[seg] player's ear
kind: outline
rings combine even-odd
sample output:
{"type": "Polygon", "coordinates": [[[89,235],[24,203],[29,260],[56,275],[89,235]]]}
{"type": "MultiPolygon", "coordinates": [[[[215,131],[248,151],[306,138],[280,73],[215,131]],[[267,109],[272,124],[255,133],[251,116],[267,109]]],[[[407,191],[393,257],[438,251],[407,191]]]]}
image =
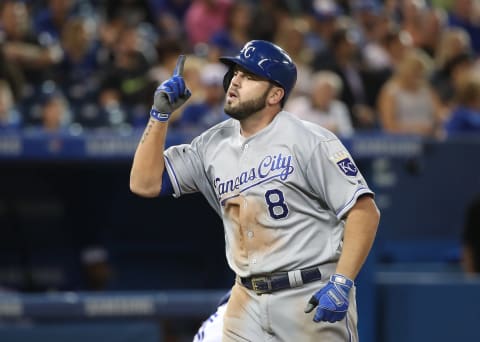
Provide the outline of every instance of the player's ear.
{"type": "Polygon", "coordinates": [[[283,98],[285,93],[282,87],[273,86],[271,89],[267,98],[267,103],[271,105],[280,104],[283,98]]]}

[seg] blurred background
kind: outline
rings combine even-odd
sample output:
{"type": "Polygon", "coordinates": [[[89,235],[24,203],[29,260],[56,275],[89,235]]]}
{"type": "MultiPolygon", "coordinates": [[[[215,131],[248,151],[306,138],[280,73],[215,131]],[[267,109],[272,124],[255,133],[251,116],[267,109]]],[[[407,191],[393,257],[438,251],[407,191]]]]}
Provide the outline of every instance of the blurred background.
{"type": "Polygon", "coordinates": [[[199,194],[173,200],[168,185],[155,200],[142,199],[129,193],[129,172],[135,147],[148,119],[154,89],[172,74],[178,54],[188,54],[184,76],[193,96],[171,121],[167,145],[189,142],[195,135],[224,119],[222,81],[225,69],[218,61],[218,56],[236,54],[249,39],[267,39],[281,46],[292,56],[298,67],[298,82],[285,108],[305,120],[315,122],[335,132],[348,147],[376,196],[382,217],[375,246],[357,281],[360,340],[379,342],[480,340],[480,196],[480,1],[476,0],[302,0],[0,0],[0,341],[119,341],[176,342],[191,341],[202,321],[208,317],[234,280],[225,262],[222,223],[199,194]]]}

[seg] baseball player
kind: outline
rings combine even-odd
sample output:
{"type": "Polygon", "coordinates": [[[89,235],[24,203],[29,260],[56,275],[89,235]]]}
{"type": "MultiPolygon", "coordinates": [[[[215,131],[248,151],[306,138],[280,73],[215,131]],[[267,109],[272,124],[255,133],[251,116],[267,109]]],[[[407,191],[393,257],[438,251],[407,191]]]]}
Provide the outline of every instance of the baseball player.
{"type": "Polygon", "coordinates": [[[136,150],[131,171],[130,187],[133,192],[145,197],[155,197],[160,192],[163,170],[167,170],[176,197],[199,191],[223,220],[228,264],[237,275],[223,319],[223,341],[358,341],[354,280],[371,248],[379,221],[379,214],[371,191],[347,150],[333,133],[317,125],[302,121],[282,109],[296,81],[296,66],[284,50],[267,41],[255,40],[247,43],[237,55],[219,59],[229,68],[224,78],[226,94],[224,110],[231,118],[207,130],[190,143],[170,147],[164,151],[168,120],[172,112],[181,106],[191,95],[182,77],[185,56],[180,56],[173,76],[157,88],[149,122],[136,150]]]}
{"type": "Polygon", "coordinates": [[[215,312],[211,314],[209,318],[203,322],[197,333],[194,337],[193,342],[222,342],[223,320],[224,316],[229,298],[230,298],[231,293],[229,290],[221,299],[215,312]]]}

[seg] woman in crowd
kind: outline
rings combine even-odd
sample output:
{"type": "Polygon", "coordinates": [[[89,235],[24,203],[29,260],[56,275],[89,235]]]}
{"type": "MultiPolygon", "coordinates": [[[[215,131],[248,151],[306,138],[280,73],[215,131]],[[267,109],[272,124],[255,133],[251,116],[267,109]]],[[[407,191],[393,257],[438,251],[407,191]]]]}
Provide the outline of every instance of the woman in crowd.
{"type": "Polygon", "coordinates": [[[437,136],[444,112],[443,108],[438,97],[432,89],[428,81],[429,69],[431,64],[431,60],[425,53],[415,48],[407,53],[393,75],[384,85],[381,90],[378,101],[378,109],[381,128],[387,133],[400,134],[409,134],[420,135],[426,137],[433,137],[437,136]]]}

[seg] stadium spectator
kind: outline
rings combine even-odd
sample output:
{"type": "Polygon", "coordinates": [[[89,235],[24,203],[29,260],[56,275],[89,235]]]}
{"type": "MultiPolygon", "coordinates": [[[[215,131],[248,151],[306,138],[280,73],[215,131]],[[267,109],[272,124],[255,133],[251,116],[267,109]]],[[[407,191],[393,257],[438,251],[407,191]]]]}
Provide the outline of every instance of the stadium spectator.
{"type": "Polygon", "coordinates": [[[129,24],[149,24],[154,25],[156,20],[155,13],[152,1],[148,0],[102,0],[101,8],[104,10],[104,14],[108,20],[121,17],[128,18],[129,24]]]}
{"type": "Polygon", "coordinates": [[[389,66],[387,67],[391,70],[392,74],[403,59],[407,51],[412,48],[413,42],[411,37],[408,32],[399,30],[394,28],[383,38],[383,44],[387,52],[389,61],[389,66]]]}
{"type": "Polygon", "coordinates": [[[242,0],[240,1],[236,1],[229,10],[227,21],[225,29],[217,32],[213,35],[209,43],[209,61],[216,62],[221,55],[229,55],[238,51],[239,51],[244,44],[251,39],[250,30],[252,23],[252,7],[249,2],[242,0]]]}
{"type": "Polygon", "coordinates": [[[180,40],[185,36],[185,31],[183,25],[185,15],[191,3],[191,0],[149,0],[149,3],[155,16],[156,23],[156,27],[158,30],[160,35],[165,38],[180,40]]]}
{"type": "Polygon", "coordinates": [[[24,76],[22,71],[16,63],[13,63],[7,60],[3,51],[2,46],[2,40],[0,36],[0,79],[4,79],[9,85],[11,89],[15,101],[19,101],[23,95],[23,90],[25,82],[24,76]]]}
{"type": "Polygon", "coordinates": [[[184,23],[189,42],[194,49],[197,44],[202,43],[207,44],[214,34],[226,28],[227,21],[231,4],[231,0],[193,0],[191,5],[186,12],[184,23]]]}
{"type": "Polygon", "coordinates": [[[313,50],[318,61],[314,62],[314,66],[318,69],[322,68],[323,60],[330,60],[330,56],[329,43],[334,33],[337,29],[339,25],[339,19],[342,13],[342,11],[335,1],[329,0],[321,0],[312,2],[312,9],[308,12],[312,13],[311,19],[311,29],[306,38],[308,47],[313,50]]]}
{"type": "Polygon", "coordinates": [[[323,60],[318,58],[314,60],[313,65],[315,70],[329,70],[334,72],[341,77],[343,85],[340,98],[348,107],[352,122],[355,129],[372,129],[376,127],[376,116],[373,107],[376,95],[373,90],[379,88],[378,81],[373,74],[364,68],[363,62],[359,57],[358,35],[348,27],[346,28],[340,28],[331,36],[330,45],[332,55],[323,60]]]}
{"type": "MultiPolygon", "coordinates": [[[[122,127],[125,123],[127,116],[127,110],[119,97],[117,92],[115,89],[109,88],[110,89],[105,89],[99,94],[98,101],[99,106],[98,111],[93,112],[97,115],[81,119],[82,126],[88,128],[104,128],[108,127],[113,129],[122,127]],[[88,121],[84,119],[90,119],[88,121]]],[[[132,122],[133,126],[135,126],[140,123],[132,122]]],[[[139,121],[143,122],[141,119],[139,121]]]]}
{"type": "Polygon", "coordinates": [[[18,64],[26,74],[27,72],[29,82],[41,82],[45,74],[45,69],[51,66],[59,61],[61,57],[61,52],[57,46],[43,46],[38,40],[31,28],[31,20],[25,1],[5,0],[0,5],[0,16],[1,28],[3,39],[2,49],[7,61],[18,64]]]}
{"type": "Polygon", "coordinates": [[[382,88],[378,101],[378,108],[381,127],[385,133],[402,134],[409,134],[420,135],[426,137],[434,137],[438,134],[441,120],[444,113],[440,101],[429,84],[428,77],[428,73],[432,62],[428,55],[419,49],[408,51],[393,75],[382,88]]]}
{"type": "Polygon", "coordinates": [[[425,0],[405,0],[401,1],[400,10],[401,19],[399,23],[402,30],[408,32],[412,39],[413,46],[419,48],[421,47],[423,38],[423,22],[425,13],[428,9],[427,4],[425,0]]]}
{"type": "Polygon", "coordinates": [[[4,79],[0,79],[0,132],[11,131],[19,131],[21,124],[21,117],[19,113],[16,109],[15,104],[13,93],[8,82],[4,79]]]}
{"type": "Polygon", "coordinates": [[[284,21],[283,25],[277,30],[277,34],[275,36],[275,43],[286,51],[296,63],[297,69],[297,82],[290,96],[293,98],[299,95],[306,95],[310,93],[311,84],[310,83],[313,71],[311,66],[311,62],[313,57],[313,51],[306,45],[305,38],[306,26],[307,24],[305,20],[299,20],[289,19],[284,21]]]}
{"type": "Polygon", "coordinates": [[[387,18],[381,7],[376,0],[361,0],[357,1],[352,1],[351,11],[350,15],[355,26],[356,26],[360,36],[360,43],[362,47],[369,42],[376,41],[381,34],[379,31],[385,30],[384,24],[385,24],[384,18],[387,18]]]}
{"type": "MultiPolygon", "coordinates": [[[[75,8],[78,3],[78,0],[46,0],[46,6],[38,6],[37,11],[34,12],[33,23],[35,31],[39,37],[39,40],[48,45],[58,42],[60,39],[63,28],[70,18],[76,14],[75,8]]],[[[86,6],[85,2],[81,5],[86,6]]]]}
{"type": "Polygon", "coordinates": [[[479,21],[480,17],[480,6],[477,1],[467,0],[456,0],[452,2],[452,7],[448,13],[448,24],[453,27],[457,27],[462,28],[467,32],[470,38],[472,43],[472,47],[476,54],[480,54],[480,25],[479,21]]]}
{"type": "Polygon", "coordinates": [[[453,104],[455,95],[459,90],[460,85],[465,79],[469,77],[474,69],[474,57],[467,53],[463,53],[453,57],[447,62],[443,68],[439,70],[432,76],[431,81],[435,90],[439,96],[444,106],[450,108],[453,104]]]}
{"type": "Polygon", "coordinates": [[[108,18],[104,16],[100,16],[98,23],[98,29],[97,33],[99,42],[99,46],[101,59],[99,60],[103,63],[102,67],[108,67],[109,64],[113,63],[114,57],[114,53],[117,44],[120,38],[120,35],[128,24],[127,23],[126,18],[122,17],[108,18]]]}
{"type": "Polygon", "coordinates": [[[421,26],[421,40],[418,47],[425,51],[430,57],[434,58],[437,49],[439,37],[440,37],[447,27],[447,16],[445,11],[441,9],[429,7],[422,13],[421,26]]]}
{"type": "Polygon", "coordinates": [[[456,104],[445,125],[445,129],[448,137],[463,135],[464,136],[468,134],[471,135],[480,136],[480,78],[475,74],[463,80],[454,99],[456,104]]]}
{"type": "Polygon", "coordinates": [[[354,131],[346,105],[337,99],[342,87],[341,79],[335,73],[328,71],[318,71],[312,77],[311,93],[307,96],[302,96],[289,100],[286,105],[286,110],[292,112],[300,118],[304,120],[316,123],[330,130],[341,137],[348,137],[352,135],[354,131]]]}
{"type": "Polygon", "coordinates": [[[444,30],[441,35],[437,37],[438,41],[438,45],[435,54],[435,62],[437,68],[441,68],[445,66],[451,59],[458,55],[472,52],[471,40],[467,33],[464,29],[456,27],[449,27],[444,30]]]}
{"type": "Polygon", "coordinates": [[[150,101],[147,96],[154,86],[149,76],[150,63],[145,52],[142,48],[144,44],[138,30],[140,30],[134,25],[127,25],[119,32],[119,41],[115,44],[113,54],[113,62],[105,72],[101,87],[101,97],[103,92],[109,92],[116,97],[118,102],[121,102],[129,116],[117,121],[118,126],[126,123],[135,125],[139,122],[144,123],[146,119],[146,114],[150,105],[150,101]]]}
{"type": "Polygon", "coordinates": [[[59,62],[62,56],[62,52],[58,44],[45,46],[38,38],[33,31],[31,25],[32,20],[25,1],[7,0],[0,2],[0,37],[3,60],[8,64],[8,68],[12,70],[16,74],[14,78],[17,82],[15,83],[20,89],[13,89],[16,93],[17,102],[22,104],[19,108],[22,112],[25,124],[34,123],[35,119],[31,109],[40,93],[40,88],[43,81],[49,77],[51,73],[51,67],[55,64],[59,62]]]}
{"type": "Polygon", "coordinates": [[[63,94],[58,90],[49,90],[43,95],[39,108],[40,116],[40,122],[39,126],[33,126],[29,127],[30,132],[35,132],[51,134],[64,134],[69,133],[69,130],[71,122],[71,115],[69,106],[63,94]]]}
{"type": "Polygon", "coordinates": [[[374,94],[380,93],[381,88],[392,75],[402,60],[405,54],[412,46],[412,41],[410,36],[407,32],[399,30],[394,24],[390,25],[391,21],[387,21],[385,31],[378,39],[378,41],[369,42],[363,50],[363,54],[367,70],[370,70],[371,75],[377,80],[369,86],[373,89],[369,90],[374,94]]]}
{"type": "Polygon", "coordinates": [[[43,104],[42,109],[42,127],[46,133],[47,132],[53,133],[62,131],[65,127],[68,120],[68,111],[66,103],[64,98],[56,94],[52,94],[54,95],[48,97],[43,104]]]}
{"type": "Polygon", "coordinates": [[[369,39],[365,41],[361,51],[366,67],[370,70],[384,70],[392,67],[392,61],[390,57],[387,42],[388,37],[393,34],[395,25],[394,21],[383,12],[379,12],[376,17],[374,29],[370,29],[369,39]]]}
{"type": "Polygon", "coordinates": [[[432,74],[431,81],[434,88],[444,105],[449,106],[454,96],[455,90],[463,76],[468,73],[472,66],[473,58],[469,36],[466,31],[460,28],[448,28],[438,37],[438,45],[435,56],[435,69],[432,74]]]}
{"type": "Polygon", "coordinates": [[[256,2],[253,9],[252,22],[253,24],[250,28],[250,36],[254,39],[259,39],[271,41],[274,39],[276,33],[283,23],[284,19],[291,16],[287,6],[288,0],[261,0],[256,2]]]}
{"type": "Polygon", "coordinates": [[[97,26],[96,22],[90,18],[78,17],[73,17],[63,27],[61,34],[61,40],[63,51],[64,51],[62,60],[55,68],[54,80],[63,91],[72,108],[75,120],[85,127],[90,128],[102,126],[106,125],[105,117],[103,118],[97,104],[97,97],[100,89],[99,50],[99,46],[97,38],[95,34],[97,26]]]}
{"type": "Polygon", "coordinates": [[[396,19],[394,20],[399,20],[400,15],[400,11],[399,6],[400,8],[400,2],[396,0],[387,0],[383,1],[383,9],[387,14],[390,17],[396,19]]]}
{"type": "MultiPolygon", "coordinates": [[[[371,40],[366,41],[361,51],[362,60],[366,71],[363,73],[366,85],[368,104],[374,107],[378,99],[378,95],[382,87],[385,83],[392,75],[397,66],[403,59],[405,52],[409,50],[412,46],[412,40],[408,32],[400,30],[392,18],[388,17],[386,12],[383,11],[377,14],[375,28],[370,35],[371,40]]],[[[376,121],[375,126],[379,125],[376,121]]]]}

